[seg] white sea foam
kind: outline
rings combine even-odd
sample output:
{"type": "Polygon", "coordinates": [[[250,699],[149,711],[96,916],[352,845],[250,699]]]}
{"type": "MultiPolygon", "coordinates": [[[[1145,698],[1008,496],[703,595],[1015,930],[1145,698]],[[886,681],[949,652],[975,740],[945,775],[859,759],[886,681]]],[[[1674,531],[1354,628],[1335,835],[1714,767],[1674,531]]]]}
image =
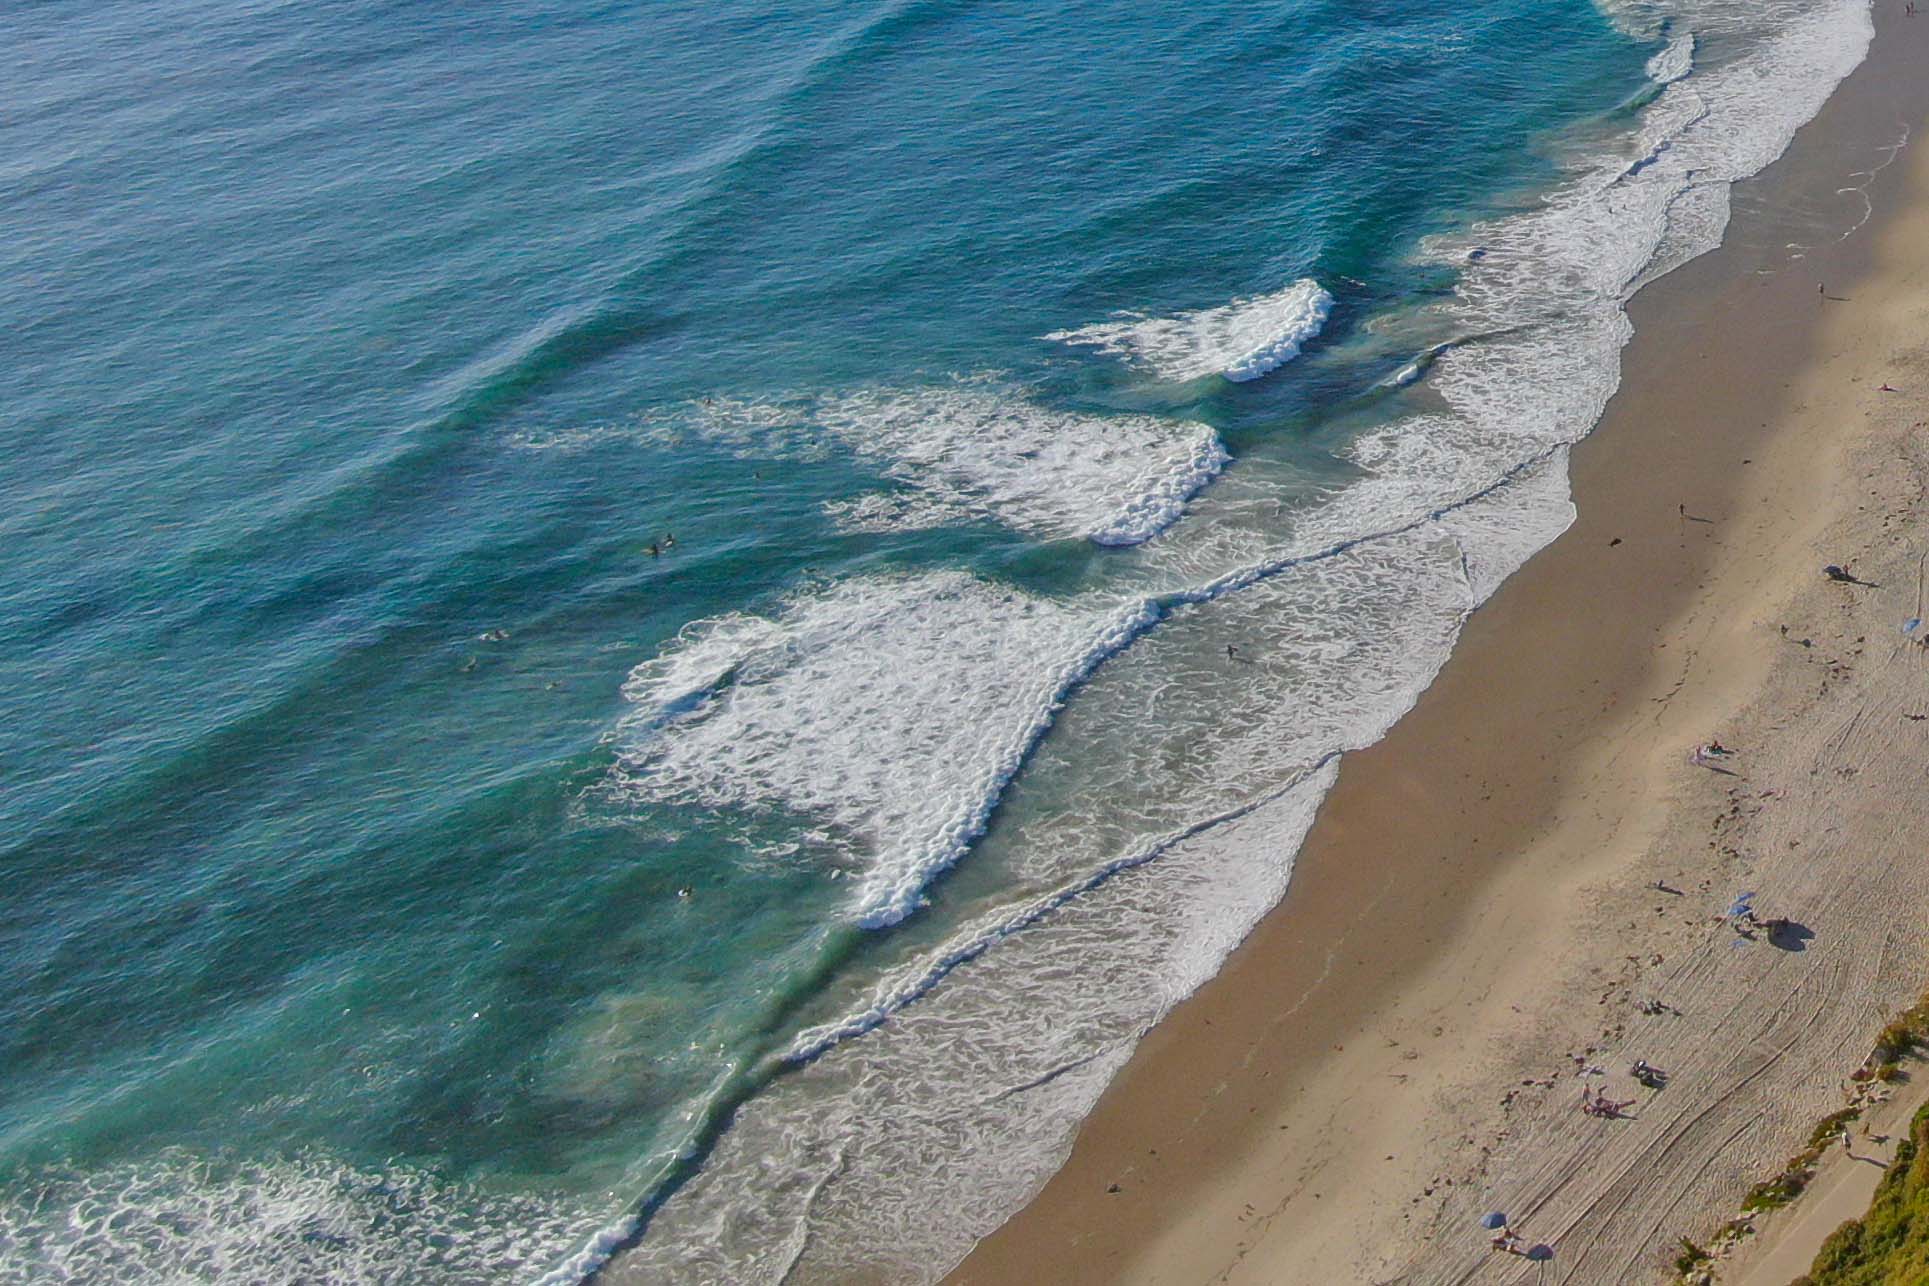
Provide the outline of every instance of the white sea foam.
{"type": "MultiPolygon", "coordinates": [[[[1414,369],[1438,404],[1358,439],[1346,454],[1357,475],[1291,518],[1288,532],[1258,553],[1247,538],[1178,530],[1152,561],[1185,573],[1159,626],[1096,675],[1027,768],[1027,794],[1104,805],[1003,818],[984,855],[1006,863],[1024,892],[889,974],[841,1016],[805,1032],[791,1052],[813,1061],[744,1109],[703,1175],[666,1207],[637,1264],[663,1278],[762,1280],[875,1272],[911,1281],[933,1279],[1040,1183],[1061,1160],[1073,1130],[1145,1025],[1209,972],[1281,888],[1302,829],[1295,822],[1258,835],[1256,819],[1314,808],[1338,751],[1374,740],[1432,678],[1463,616],[1572,521],[1565,447],[1589,432],[1618,383],[1627,298],[1644,283],[1718,244],[1728,218],[1730,184],[1766,166],[1862,56],[1870,37],[1865,4],[1832,0],[1810,9],[1737,0],[1622,5],[1616,20],[1645,40],[1669,40],[1648,66],[1660,88],[1633,136],[1576,158],[1542,204],[1432,244],[1428,253],[1462,268],[1447,314],[1449,333],[1471,336],[1414,369]],[[761,1198],[748,1214],[737,1195],[750,1189],[761,1198]],[[1216,697],[1237,690],[1238,718],[1216,697]]],[[[1236,306],[1159,321],[1136,318],[1051,337],[1098,348],[1175,380],[1230,372],[1261,347],[1221,341],[1236,306]]]]}
{"type": "Polygon", "coordinates": [[[955,526],[973,520],[971,511],[942,498],[921,492],[875,492],[852,499],[827,502],[821,508],[840,531],[858,534],[886,534],[955,526]]]}
{"type": "Polygon", "coordinates": [[[1676,36],[1670,40],[1665,47],[1650,58],[1645,69],[1649,78],[1658,84],[1665,85],[1681,79],[1692,71],[1696,41],[1692,31],[1676,36]]]}
{"type": "Polygon", "coordinates": [[[1096,349],[1150,369],[1162,379],[1181,382],[1217,375],[1236,381],[1255,380],[1298,356],[1304,344],[1321,331],[1333,305],[1333,297],[1316,282],[1305,278],[1273,294],[1238,300],[1226,305],[1162,318],[1134,315],[1112,321],[1049,334],[1043,338],[1096,349]]]}
{"type": "Polygon", "coordinates": [[[445,1281],[478,1282],[533,1278],[595,1236],[597,1217],[561,1199],[526,1193],[498,1193],[407,1169],[364,1170],[318,1155],[238,1164],[172,1152],[141,1162],[88,1173],[51,1171],[34,1176],[34,1200],[0,1204],[0,1282],[126,1284],[220,1280],[268,1283],[445,1281]]]}
{"type": "Polygon", "coordinates": [[[961,857],[1070,686],[1149,623],[1143,603],[1062,603],[953,572],[918,576],[859,578],[791,598],[773,617],[735,614],[697,623],[632,673],[623,690],[635,709],[617,732],[619,788],[645,798],[733,808],[783,808],[833,829],[858,867],[853,915],[868,927],[892,924],[915,909],[930,878],[961,857]]]}
{"type": "Polygon", "coordinates": [[[1577,515],[1568,483],[1568,453],[1564,446],[1527,466],[1509,480],[1505,493],[1495,497],[1496,503],[1464,505],[1440,517],[1438,529],[1452,540],[1463,556],[1462,570],[1471,603],[1484,603],[1510,575],[1521,568],[1531,556],[1571,526],[1577,515]]]}
{"type": "MultiPolygon", "coordinates": [[[[1204,425],[1135,414],[1099,415],[1048,409],[981,380],[919,389],[865,391],[822,400],[810,412],[816,424],[859,455],[876,462],[884,474],[948,510],[992,518],[1017,529],[1048,535],[1077,535],[1108,545],[1137,544],[1175,522],[1187,501],[1222,469],[1228,458],[1215,433],[1204,425]]],[[[926,520],[931,509],[911,511],[926,520]]]]}
{"type": "Polygon", "coordinates": [[[904,490],[831,503],[829,514],[848,530],[882,532],[990,520],[1044,538],[1082,537],[1104,545],[1132,545],[1148,540],[1177,520],[1188,501],[1218,475],[1229,459],[1213,429],[1197,422],[1140,414],[1095,414],[1043,406],[993,376],[977,376],[924,387],[870,389],[825,396],[746,400],[713,398],[669,408],[634,421],[519,438],[515,445],[527,450],[580,450],[621,439],[673,447],[693,437],[750,459],[822,460],[835,451],[846,451],[904,490]]]}

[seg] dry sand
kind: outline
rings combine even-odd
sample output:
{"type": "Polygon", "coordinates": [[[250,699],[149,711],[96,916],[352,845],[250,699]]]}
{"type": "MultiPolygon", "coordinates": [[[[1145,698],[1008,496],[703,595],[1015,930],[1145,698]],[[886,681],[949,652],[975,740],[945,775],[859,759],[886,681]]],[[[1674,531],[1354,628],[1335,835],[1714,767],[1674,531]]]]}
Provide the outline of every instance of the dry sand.
{"type": "MultiPolygon", "coordinates": [[[[1877,172],[1906,127],[1929,135],[1929,18],[1905,19],[1898,4],[1878,12],[1875,52],[1770,172],[1737,190],[1729,243],[1640,295],[1620,395],[1572,461],[1579,520],[1476,614],[1438,682],[1383,743],[1347,758],[1282,902],[1209,984],[1149,1034],[1041,1195],[958,1268],[956,1282],[1634,1282],[1666,1279],[1678,1237],[1707,1238],[1843,1098],[1843,1083],[1886,1018],[1929,985],[1929,697],[1929,650],[1905,641],[1929,534],[1929,149],[1909,148],[1877,172]],[[1741,888],[1757,889],[1759,912],[1795,922],[1779,943],[1741,940],[1715,918],[1741,888]],[[1554,1255],[1542,1264],[1491,1252],[1475,1222],[1497,1208],[1554,1255]],[[1633,1102],[1626,1120],[1595,1120],[1577,1110],[1585,1082],[1633,1102]],[[1665,1090],[1639,1089],[1625,1073],[1636,1057],[1670,1073],[1665,1090]],[[1826,581],[1824,563],[1848,564],[1874,588],[1826,581]],[[1713,739],[1737,752],[1702,768],[1690,754],[1713,739]],[[1876,216],[1846,240],[1867,195],[1876,216]],[[1649,997],[1680,1011],[1642,1014],[1649,997]]],[[[1779,1253],[1800,1258],[1799,1207],[1774,1234],[1779,1253]]]]}

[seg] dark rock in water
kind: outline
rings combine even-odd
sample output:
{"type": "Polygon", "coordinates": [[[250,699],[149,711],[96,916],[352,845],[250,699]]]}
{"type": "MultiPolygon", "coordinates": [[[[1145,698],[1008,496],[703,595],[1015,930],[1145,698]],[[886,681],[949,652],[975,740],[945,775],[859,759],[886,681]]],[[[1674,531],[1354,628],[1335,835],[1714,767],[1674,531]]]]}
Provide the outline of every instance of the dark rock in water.
{"type": "Polygon", "coordinates": [[[1488,252],[1485,248],[1476,248],[1468,253],[1467,258],[1469,262],[1477,262],[1485,258],[1488,252]]]}

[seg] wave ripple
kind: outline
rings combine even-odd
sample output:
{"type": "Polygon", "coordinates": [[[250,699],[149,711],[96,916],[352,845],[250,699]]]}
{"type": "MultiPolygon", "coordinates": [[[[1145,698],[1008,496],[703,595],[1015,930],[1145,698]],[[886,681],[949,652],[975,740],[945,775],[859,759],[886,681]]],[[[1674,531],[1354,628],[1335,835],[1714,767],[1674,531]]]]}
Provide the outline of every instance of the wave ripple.
{"type": "Polygon", "coordinates": [[[965,572],[857,578],[791,598],[774,617],[734,613],[688,626],[660,655],[634,669],[623,691],[635,710],[618,731],[617,788],[647,799],[722,808],[791,810],[826,828],[854,863],[857,921],[865,927],[886,927],[916,910],[930,878],[958,860],[982,831],[998,799],[1071,687],[1146,626],[1151,608],[1142,603],[1070,605],[990,583],[965,572]]]}
{"type": "Polygon", "coordinates": [[[1254,380],[1296,358],[1305,343],[1320,333],[1334,304],[1333,296],[1312,279],[1302,279],[1278,292],[1165,318],[1132,315],[1117,321],[1051,333],[1043,338],[1092,348],[1149,369],[1165,380],[1184,382],[1216,375],[1238,382],[1254,380]]]}

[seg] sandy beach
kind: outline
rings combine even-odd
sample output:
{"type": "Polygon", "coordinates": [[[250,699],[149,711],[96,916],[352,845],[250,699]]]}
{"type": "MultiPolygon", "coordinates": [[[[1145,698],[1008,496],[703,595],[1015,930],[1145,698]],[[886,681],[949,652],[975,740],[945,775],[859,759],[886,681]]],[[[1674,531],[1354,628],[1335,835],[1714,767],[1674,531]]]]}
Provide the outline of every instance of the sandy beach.
{"type": "MultiPolygon", "coordinates": [[[[1929,529],[1929,151],[1904,143],[1929,129],[1929,21],[1884,3],[1871,56],[1767,173],[1738,187],[1726,244],[1640,293],[1620,391],[1571,462],[1578,521],[1474,615],[1447,669],[1384,742],[1348,758],[1299,859],[1288,895],[1209,984],[1149,1033],[1043,1191],[956,1270],[954,1282],[1628,1282],[1668,1280],[1681,1237],[1704,1243],[1844,1099],[1845,1083],[1886,1018],[1929,987],[1929,871],[1916,848],[1929,814],[1929,652],[1900,628],[1919,616],[1929,529]],[[1504,1209],[1524,1239],[1552,1252],[1539,1262],[1493,1252],[1476,1219],[1504,1209]],[[1743,939],[1720,916],[1742,890],[1783,929],[1743,939]],[[1621,1120],[1581,1113],[1584,1086],[1628,1104],[1621,1120]],[[1667,1073],[1658,1090],[1627,1075],[1637,1058],[1667,1073]]],[[[1801,1205],[1715,1270],[1720,1281],[1762,1281],[1802,1258],[1801,1205]]]]}

